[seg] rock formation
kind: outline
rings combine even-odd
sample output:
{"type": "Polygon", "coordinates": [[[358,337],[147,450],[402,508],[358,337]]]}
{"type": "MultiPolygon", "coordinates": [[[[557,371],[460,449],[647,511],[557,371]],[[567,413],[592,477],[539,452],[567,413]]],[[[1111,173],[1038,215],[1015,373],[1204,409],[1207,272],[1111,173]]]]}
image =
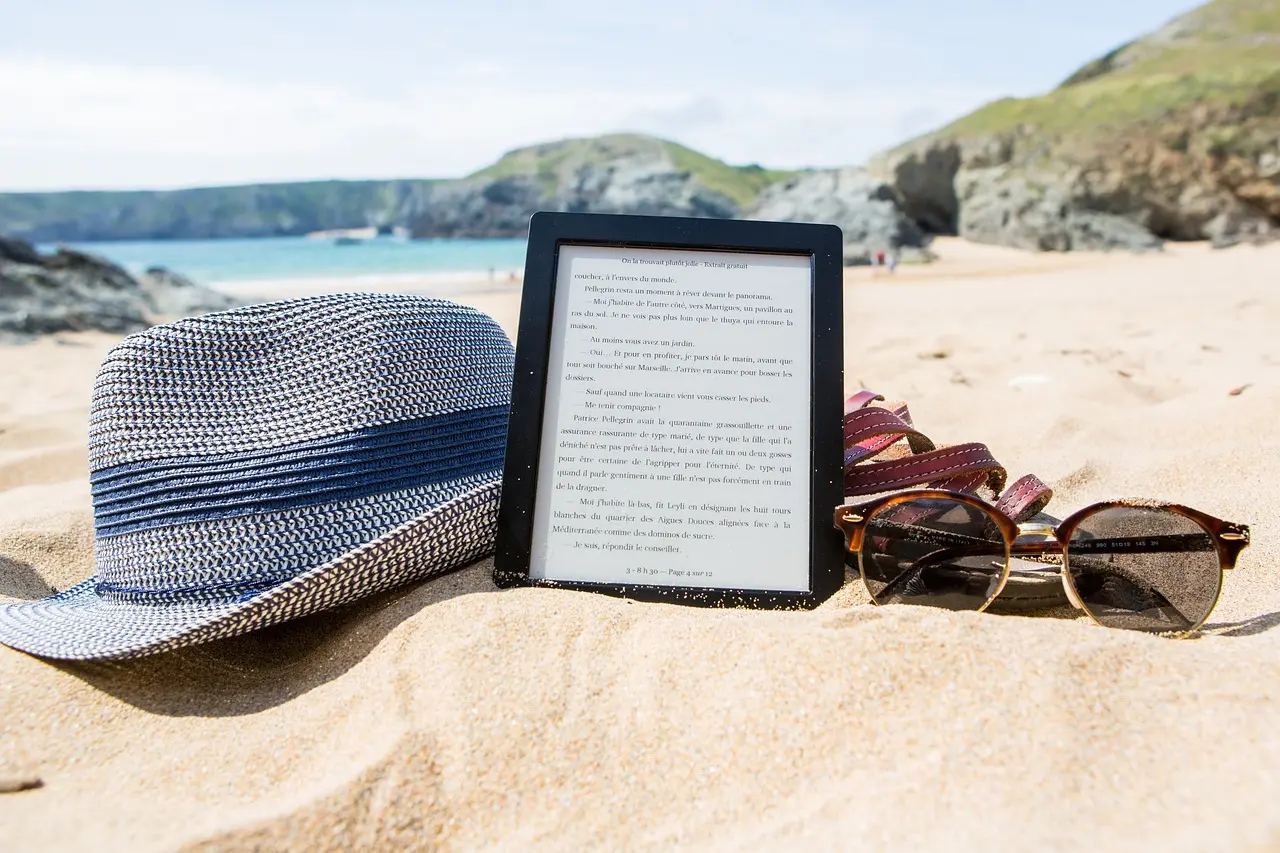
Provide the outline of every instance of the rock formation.
{"type": "Polygon", "coordinates": [[[465,180],[431,185],[419,213],[409,223],[415,237],[521,236],[527,233],[529,217],[539,210],[733,218],[741,214],[741,203],[729,194],[751,198],[750,173],[721,164],[664,141],[639,135],[625,134],[582,140],[568,140],[509,152],[495,165],[465,180]],[[707,164],[730,177],[731,183],[721,191],[707,186],[707,176],[695,166],[707,164]],[[685,165],[677,162],[682,151],[703,161],[685,165]]]}
{"type": "Polygon", "coordinates": [[[158,322],[220,310],[237,305],[236,300],[200,286],[164,269],[152,269],[138,280],[118,266],[96,256],[64,248],[44,256],[26,241],[0,237],[0,340],[18,340],[51,332],[97,330],[120,334],[136,331],[158,322]]]}
{"type": "Polygon", "coordinates": [[[769,171],[757,166],[734,167],[668,141],[636,134],[617,134],[588,139],[571,139],[513,150],[487,169],[458,180],[325,181],[152,191],[0,194],[0,232],[35,242],[72,242],[125,239],[186,239],[304,235],[311,232],[372,227],[382,231],[403,225],[419,236],[508,237],[526,234],[529,215],[538,210],[600,211],[732,218],[751,204],[764,186],[791,173],[769,171]]]}
{"type": "Polygon", "coordinates": [[[865,264],[876,250],[897,251],[903,260],[927,259],[927,234],[901,212],[895,190],[857,169],[798,173],[766,170],[758,166],[734,167],[666,140],[635,134],[618,134],[586,139],[571,139],[513,150],[487,169],[457,181],[328,182],[215,188],[166,192],[41,194],[37,205],[30,195],[0,195],[0,227],[15,227],[18,236],[45,240],[241,236],[304,234],[317,229],[406,226],[419,238],[518,237],[526,235],[531,215],[540,210],[728,218],[742,217],[836,223],[846,232],[846,261],[865,264]]]}
{"type": "Polygon", "coordinates": [[[901,212],[895,190],[858,169],[771,174],[759,169],[729,167],[667,142],[637,135],[617,135],[588,140],[574,140],[512,151],[494,166],[465,181],[434,184],[422,210],[413,223],[413,234],[424,237],[515,236],[526,234],[530,215],[539,210],[730,218],[748,218],[833,223],[844,230],[846,263],[869,263],[875,250],[896,251],[903,260],[926,260],[928,235],[901,212]]]}
{"type": "Polygon", "coordinates": [[[1151,249],[1164,240],[1212,240],[1216,247],[1280,236],[1280,4],[1275,0],[1216,0],[1085,66],[1057,89],[1039,98],[997,101],[943,129],[872,160],[870,172],[888,181],[902,198],[905,213],[930,231],[1029,249],[1151,249]]]}
{"type": "Polygon", "coordinates": [[[748,216],[753,219],[831,223],[841,227],[844,238],[844,258],[846,265],[870,264],[877,251],[891,253],[908,262],[933,259],[926,247],[931,237],[903,211],[897,193],[890,185],[869,175],[862,169],[848,168],[804,173],[766,188],[748,216]]]}

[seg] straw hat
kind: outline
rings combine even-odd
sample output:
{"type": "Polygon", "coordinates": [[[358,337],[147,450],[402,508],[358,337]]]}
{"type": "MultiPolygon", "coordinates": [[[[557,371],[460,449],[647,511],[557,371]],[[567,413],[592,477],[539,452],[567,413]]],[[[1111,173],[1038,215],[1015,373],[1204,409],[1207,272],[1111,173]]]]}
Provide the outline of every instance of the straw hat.
{"type": "Polygon", "coordinates": [[[127,338],[110,352],[98,373],[90,413],[89,464],[94,507],[96,576],[49,599],[0,606],[0,642],[35,655],[65,659],[128,658],[242,633],[459,567],[493,551],[513,363],[513,347],[495,321],[473,309],[440,300],[395,295],[345,294],[257,305],[160,326],[127,338]]]}

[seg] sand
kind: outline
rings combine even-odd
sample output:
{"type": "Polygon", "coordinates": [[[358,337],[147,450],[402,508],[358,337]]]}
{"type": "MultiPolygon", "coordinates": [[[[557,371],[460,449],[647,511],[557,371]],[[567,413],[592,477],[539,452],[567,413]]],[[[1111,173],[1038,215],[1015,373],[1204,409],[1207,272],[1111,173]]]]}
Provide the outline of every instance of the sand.
{"type": "MultiPolygon", "coordinates": [[[[940,264],[886,271],[850,270],[846,285],[846,383],[910,401],[918,425],[940,442],[985,441],[1014,475],[1033,470],[1058,490],[1051,508],[1060,516],[1094,499],[1134,495],[1176,500],[1253,526],[1254,537],[1202,638],[1180,641],[1103,629],[1083,620],[871,607],[853,583],[815,613],[714,612],[549,590],[495,590],[487,561],[450,576],[240,638],[127,663],[52,664],[0,647],[0,789],[42,786],[0,796],[0,850],[309,849],[899,849],[994,850],[1055,849],[1280,850],[1280,499],[1280,339],[1280,246],[1217,251],[1180,245],[1159,256],[1035,256],[943,240],[940,264]]],[[[30,599],[92,574],[90,506],[84,461],[88,392],[111,338],[75,335],[0,350],[0,594],[30,599]]],[[[451,296],[488,310],[514,335],[519,293],[480,282],[451,296]]]]}

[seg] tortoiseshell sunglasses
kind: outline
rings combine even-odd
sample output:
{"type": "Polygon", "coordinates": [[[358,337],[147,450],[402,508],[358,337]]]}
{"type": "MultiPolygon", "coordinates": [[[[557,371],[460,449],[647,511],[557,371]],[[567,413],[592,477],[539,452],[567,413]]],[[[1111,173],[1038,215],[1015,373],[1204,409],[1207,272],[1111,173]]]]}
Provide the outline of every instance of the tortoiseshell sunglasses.
{"type": "Polygon", "coordinates": [[[1219,600],[1224,572],[1233,568],[1250,535],[1248,526],[1223,521],[1184,506],[1138,500],[1103,502],[1084,508],[1058,524],[1017,523],[976,496],[941,490],[915,490],[835,509],[833,524],[845,534],[848,566],[856,566],[874,603],[924,604],[954,610],[985,610],[1000,594],[1011,575],[1059,571],[1069,600],[1101,626],[1174,635],[1190,634],[1204,624],[1219,600]]]}

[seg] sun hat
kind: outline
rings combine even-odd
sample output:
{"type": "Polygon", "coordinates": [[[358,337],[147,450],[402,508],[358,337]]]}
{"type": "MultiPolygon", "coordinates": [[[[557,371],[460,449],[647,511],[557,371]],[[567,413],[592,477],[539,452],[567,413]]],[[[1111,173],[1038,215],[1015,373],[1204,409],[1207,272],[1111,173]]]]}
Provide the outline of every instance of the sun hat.
{"type": "Polygon", "coordinates": [[[134,657],[237,634],[328,608],[407,582],[460,567],[493,551],[513,366],[514,348],[496,322],[477,310],[440,300],[403,295],[341,294],[256,305],[159,326],[126,338],[108,354],[97,375],[90,411],[89,463],[94,512],[96,575],[45,600],[0,605],[0,643],[35,655],[63,660],[134,657]]]}

